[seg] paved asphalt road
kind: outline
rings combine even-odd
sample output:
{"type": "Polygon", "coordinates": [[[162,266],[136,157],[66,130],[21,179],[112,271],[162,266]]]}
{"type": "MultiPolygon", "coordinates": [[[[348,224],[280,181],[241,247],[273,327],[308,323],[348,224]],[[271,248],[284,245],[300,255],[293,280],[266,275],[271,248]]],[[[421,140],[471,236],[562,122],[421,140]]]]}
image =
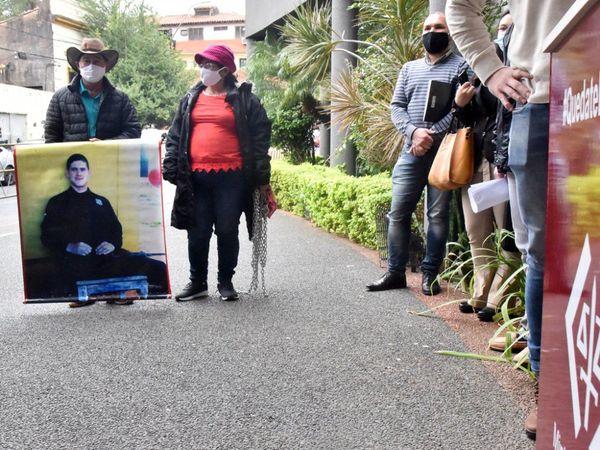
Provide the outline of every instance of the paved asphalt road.
{"type": "MultiPolygon", "coordinates": [[[[363,285],[378,276],[382,270],[352,248],[296,217],[277,212],[269,225],[268,297],[242,295],[240,302],[224,303],[216,295],[214,271],[210,278],[211,298],[179,305],[172,300],[137,302],[131,306],[96,305],[73,310],[62,304],[24,305],[15,199],[0,200],[0,238],[2,265],[0,280],[0,450],[9,449],[436,449],[517,450],[534,448],[522,432],[523,413],[479,362],[434,355],[436,349],[464,349],[456,335],[440,320],[413,317],[405,311],[424,306],[407,291],[366,294],[363,285]]],[[[172,288],[176,291],[187,282],[186,235],[170,228],[167,233],[172,288]]],[[[249,286],[249,246],[244,233],[237,285],[241,290],[249,286]]],[[[171,200],[173,191],[168,188],[164,198],[171,200]]]]}

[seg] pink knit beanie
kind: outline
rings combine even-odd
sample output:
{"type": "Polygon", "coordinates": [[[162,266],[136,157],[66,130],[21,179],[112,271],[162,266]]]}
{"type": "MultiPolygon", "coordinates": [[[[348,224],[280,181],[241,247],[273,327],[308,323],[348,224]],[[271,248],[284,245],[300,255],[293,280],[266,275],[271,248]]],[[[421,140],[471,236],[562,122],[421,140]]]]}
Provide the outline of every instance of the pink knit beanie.
{"type": "Polygon", "coordinates": [[[228,68],[231,73],[234,73],[236,71],[236,67],[233,53],[230,48],[224,45],[212,45],[208,47],[203,52],[195,54],[195,61],[199,64],[205,59],[219,64],[223,66],[228,68]]]}

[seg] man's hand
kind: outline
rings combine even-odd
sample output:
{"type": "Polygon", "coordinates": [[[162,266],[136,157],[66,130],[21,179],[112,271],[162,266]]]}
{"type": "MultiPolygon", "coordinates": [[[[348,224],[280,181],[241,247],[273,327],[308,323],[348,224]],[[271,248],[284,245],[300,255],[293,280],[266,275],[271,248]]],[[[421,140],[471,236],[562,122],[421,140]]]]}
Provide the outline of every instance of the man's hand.
{"type": "Polygon", "coordinates": [[[521,103],[526,103],[531,93],[529,89],[523,81],[524,78],[533,80],[533,76],[528,71],[520,69],[508,67],[503,67],[491,75],[485,83],[488,88],[502,103],[507,110],[512,111],[513,107],[508,99],[513,99],[521,103]]]}
{"type": "Polygon", "coordinates": [[[104,241],[96,247],[95,251],[96,255],[107,255],[111,253],[115,250],[115,246],[112,244],[108,242],[104,241]]]}
{"type": "Polygon", "coordinates": [[[66,248],[66,252],[81,256],[85,256],[90,254],[92,250],[92,247],[84,242],[78,242],[74,243],[69,243],[66,248]]]}
{"type": "Polygon", "coordinates": [[[469,82],[464,82],[458,89],[455,96],[455,102],[458,107],[462,108],[466,106],[472,99],[476,92],[476,88],[469,82]]]}
{"type": "Polygon", "coordinates": [[[431,147],[433,143],[433,139],[431,135],[436,133],[430,129],[418,128],[413,132],[412,139],[412,145],[409,152],[416,156],[424,156],[431,147]]]}

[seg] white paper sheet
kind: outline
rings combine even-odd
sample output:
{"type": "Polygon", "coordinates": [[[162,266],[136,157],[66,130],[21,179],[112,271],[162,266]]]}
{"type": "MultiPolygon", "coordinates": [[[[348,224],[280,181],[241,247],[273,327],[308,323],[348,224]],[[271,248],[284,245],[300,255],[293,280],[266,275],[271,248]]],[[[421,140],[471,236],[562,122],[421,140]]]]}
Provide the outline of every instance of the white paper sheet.
{"type": "Polygon", "coordinates": [[[468,188],[468,192],[471,206],[474,212],[477,213],[491,207],[503,202],[508,201],[509,197],[507,179],[505,178],[500,178],[475,184],[468,188]]]}

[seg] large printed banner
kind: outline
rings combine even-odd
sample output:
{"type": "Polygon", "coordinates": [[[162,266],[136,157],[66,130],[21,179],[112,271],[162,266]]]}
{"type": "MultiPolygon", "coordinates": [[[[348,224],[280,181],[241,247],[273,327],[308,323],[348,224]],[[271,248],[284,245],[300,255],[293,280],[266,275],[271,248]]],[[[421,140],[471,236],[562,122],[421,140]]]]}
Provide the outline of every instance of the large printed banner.
{"type": "Polygon", "coordinates": [[[596,2],[577,24],[557,50],[552,54],[548,194],[545,275],[540,383],[539,422],[536,447],[541,450],[551,449],[600,450],[600,305],[598,301],[600,274],[600,103],[600,60],[598,56],[600,37],[600,2],[596,2]]]}
{"type": "Polygon", "coordinates": [[[25,302],[85,301],[89,299],[140,298],[164,298],[170,295],[163,218],[159,146],[136,140],[123,140],[22,146],[16,149],[17,185],[24,281],[25,302]]]}

